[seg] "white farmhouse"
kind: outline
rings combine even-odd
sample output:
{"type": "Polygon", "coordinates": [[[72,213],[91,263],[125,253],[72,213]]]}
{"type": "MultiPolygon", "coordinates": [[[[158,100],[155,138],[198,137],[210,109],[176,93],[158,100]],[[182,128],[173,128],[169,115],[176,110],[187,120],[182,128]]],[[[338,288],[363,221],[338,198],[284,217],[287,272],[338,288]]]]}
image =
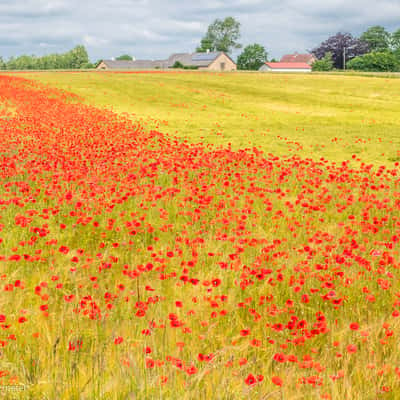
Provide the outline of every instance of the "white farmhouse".
{"type": "Polygon", "coordinates": [[[310,65],[304,62],[266,62],[260,67],[259,71],[270,72],[311,72],[312,69],[310,65]]]}

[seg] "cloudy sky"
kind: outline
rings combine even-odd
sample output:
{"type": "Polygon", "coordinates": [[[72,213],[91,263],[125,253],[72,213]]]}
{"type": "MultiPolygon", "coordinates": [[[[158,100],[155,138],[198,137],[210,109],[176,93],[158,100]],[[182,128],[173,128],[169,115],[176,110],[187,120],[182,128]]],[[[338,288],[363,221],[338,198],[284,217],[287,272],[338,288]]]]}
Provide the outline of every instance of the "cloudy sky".
{"type": "Polygon", "coordinates": [[[241,23],[241,43],[245,45],[257,42],[264,45],[271,57],[279,57],[285,53],[297,51],[302,52],[317,45],[331,35],[339,31],[346,31],[358,35],[373,25],[381,25],[391,32],[400,28],[400,0],[293,0],[198,0],[194,1],[174,0],[0,0],[0,56],[6,58],[23,54],[34,54],[39,55],[66,51],[78,44],[85,44],[92,61],[102,58],[110,58],[125,53],[141,58],[166,58],[170,53],[194,51],[209,24],[217,18],[232,16],[241,23]]]}

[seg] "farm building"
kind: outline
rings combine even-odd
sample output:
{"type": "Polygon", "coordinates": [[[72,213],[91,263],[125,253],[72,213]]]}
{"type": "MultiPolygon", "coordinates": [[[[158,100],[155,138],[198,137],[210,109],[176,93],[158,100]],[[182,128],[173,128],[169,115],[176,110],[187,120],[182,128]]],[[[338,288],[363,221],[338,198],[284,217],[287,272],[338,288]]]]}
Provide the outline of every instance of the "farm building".
{"type": "Polygon", "coordinates": [[[270,72],[311,72],[311,66],[306,63],[302,63],[292,62],[288,63],[278,62],[267,62],[261,66],[259,70],[259,71],[270,72]]]}
{"type": "Polygon", "coordinates": [[[190,67],[194,67],[200,70],[215,71],[233,71],[237,69],[235,62],[224,52],[208,52],[206,53],[181,53],[171,55],[167,60],[168,68],[171,68],[177,62],[178,62],[185,66],[190,67]]]}
{"type": "Polygon", "coordinates": [[[97,67],[98,70],[128,70],[133,69],[142,70],[159,68],[163,68],[163,61],[143,60],[136,60],[132,61],[126,60],[102,60],[97,67]]]}
{"type": "Polygon", "coordinates": [[[232,59],[224,52],[209,52],[207,53],[177,53],[172,55],[166,60],[143,60],[127,61],[105,60],[101,61],[97,67],[100,70],[124,70],[135,69],[139,70],[154,69],[165,69],[172,68],[177,63],[179,63],[186,67],[192,67],[199,70],[214,71],[232,71],[237,69],[236,65],[232,59]]]}
{"type": "Polygon", "coordinates": [[[304,54],[295,53],[293,54],[289,54],[282,56],[280,62],[289,63],[308,63],[306,64],[311,65],[317,60],[316,57],[312,54],[308,54],[310,53],[304,54]]]}

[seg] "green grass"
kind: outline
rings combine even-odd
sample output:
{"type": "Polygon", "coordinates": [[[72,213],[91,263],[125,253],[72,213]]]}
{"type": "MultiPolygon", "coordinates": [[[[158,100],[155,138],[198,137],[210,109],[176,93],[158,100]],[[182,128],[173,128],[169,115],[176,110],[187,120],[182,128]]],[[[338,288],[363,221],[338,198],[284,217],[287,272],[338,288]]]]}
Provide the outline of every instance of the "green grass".
{"type": "Polygon", "coordinates": [[[349,74],[280,74],[246,73],[221,74],[201,73],[137,74],[44,72],[24,74],[24,76],[73,92],[84,98],[87,103],[112,109],[120,113],[129,113],[134,120],[139,120],[148,128],[179,136],[193,142],[205,142],[224,146],[231,142],[232,148],[259,147],[268,153],[284,156],[296,153],[306,157],[318,158],[322,157],[335,161],[347,160],[355,155],[365,162],[389,165],[400,160],[400,96],[400,80],[387,77],[374,77],[349,74]]]}

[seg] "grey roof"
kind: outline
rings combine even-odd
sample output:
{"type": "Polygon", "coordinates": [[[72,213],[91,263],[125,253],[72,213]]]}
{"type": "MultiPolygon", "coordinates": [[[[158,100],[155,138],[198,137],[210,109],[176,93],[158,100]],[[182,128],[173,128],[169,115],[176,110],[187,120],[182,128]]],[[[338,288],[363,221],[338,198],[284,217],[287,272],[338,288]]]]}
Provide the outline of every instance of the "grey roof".
{"type": "Polygon", "coordinates": [[[222,53],[220,52],[210,52],[208,53],[195,53],[192,55],[192,59],[194,62],[197,61],[213,61],[222,53]]]}
{"type": "Polygon", "coordinates": [[[103,60],[103,63],[110,69],[150,69],[159,68],[163,69],[170,68],[177,62],[179,62],[185,66],[203,67],[207,67],[222,54],[227,55],[223,52],[211,52],[207,53],[177,53],[173,54],[166,60],[140,60],[130,61],[108,60],[103,60]]]}
{"type": "Polygon", "coordinates": [[[191,65],[192,55],[188,53],[174,53],[176,54],[172,54],[167,60],[166,59],[168,67],[172,67],[177,61],[181,62],[184,65],[191,65]]]}
{"type": "Polygon", "coordinates": [[[205,67],[209,66],[212,62],[222,54],[225,54],[222,52],[210,52],[208,53],[177,53],[170,56],[167,61],[168,63],[168,67],[172,67],[177,61],[181,62],[182,64],[186,66],[205,67]]]}
{"type": "Polygon", "coordinates": [[[122,69],[120,70],[129,69],[152,69],[157,67],[162,68],[165,62],[161,61],[145,60],[126,61],[114,60],[103,60],[103,63],[110,69],[122,69]]]}

